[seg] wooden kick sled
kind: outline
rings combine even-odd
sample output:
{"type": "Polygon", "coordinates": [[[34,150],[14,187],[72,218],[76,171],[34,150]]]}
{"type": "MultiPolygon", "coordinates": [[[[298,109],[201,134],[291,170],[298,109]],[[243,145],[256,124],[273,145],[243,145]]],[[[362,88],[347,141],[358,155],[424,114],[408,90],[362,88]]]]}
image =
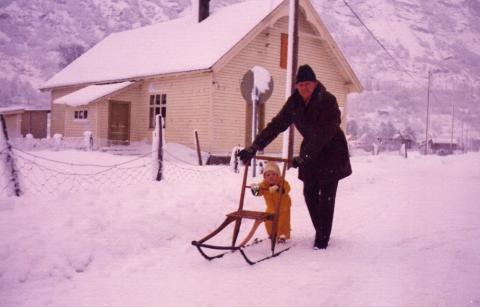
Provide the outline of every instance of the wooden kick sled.
{"type": "MultiPolygon", "coordinates": [[[[191,242],[198,250],[202,256],[209,260],[220,258],[229,253],[239,252],[248,264],[253,265],[257,263],[277,256],[290,249],[291,245],[280,250],[276,250],[277,244],[277,232],[280,209],[280,204],[283,193],[275,207],[274,213],[269,213],[262,211],[256,211],[244,210],[245,191],[251,187],[246,184],[250,163],[246,165],[245,164],[239,204],[237,211],[226,214],[226,218],[220,226],[212,232],[200,240],[191,242]],[[265,240],[270,240],[270,251],[267,256],[256,260],[250,259],[247,255],[247,248],[264,241],[256,239],[250,242],[260,224],[266,221],[272,221],[272,236],[265,240]],[[207,244],[206,242],[217,235],[231,223],[234,223],[234,226],[231,244],[221,245],[207,244]],[[243,219],[253,220],[253,224],[245,237],[237,245],[237,241],[243,219]],[[207,255],[205,249],[222,251],[213,255],[207,255]]],[[[282,179],[282,185],[279,191],[283,191],[283,186],[288,163],[288,159],[265,156],[256,156],[254,159],[266,161],[283,162],[282,179]]]]}

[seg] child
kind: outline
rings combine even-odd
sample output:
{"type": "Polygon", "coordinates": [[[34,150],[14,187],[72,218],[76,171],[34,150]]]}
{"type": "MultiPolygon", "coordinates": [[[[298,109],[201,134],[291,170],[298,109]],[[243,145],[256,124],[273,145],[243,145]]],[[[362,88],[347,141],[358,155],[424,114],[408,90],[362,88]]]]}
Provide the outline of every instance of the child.
{"type": "MultiPolygon", "coordinates": [[[[266,213],[275,213],[275,207],[281,197],[277,230],[278,243],[283,243],[290,238],[290,214],[291,200],[288,194],[290,190],[290,186],[287,181],[282,179],[278,165],[274,162],[268,161],[265,166],[263,174],[264,180],[259,184],[252,184],[251,187],[252,192],[256,197],[261,195],[264,197],[266,204],[266,213]],[[283,189],[281,192],[282,184],[283,180],[283,189]]],[[[265,221],[266,231],[270,237],[272,234],[272,221],[265,221]]]]}

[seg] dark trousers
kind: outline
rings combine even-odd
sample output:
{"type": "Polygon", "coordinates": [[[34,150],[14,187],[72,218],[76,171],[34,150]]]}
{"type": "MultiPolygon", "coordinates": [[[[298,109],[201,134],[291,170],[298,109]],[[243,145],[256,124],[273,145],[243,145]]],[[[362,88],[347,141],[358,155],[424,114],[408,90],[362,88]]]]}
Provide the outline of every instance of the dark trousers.
{"type": "Polygon", "coordinates": [[[319,184],[315,181],[304,181],[304,189],[303,191],[305,199],[313,225],[316,231],[316,235],[315,239],[328,243],[331,233],[334,213],[335,201],[338,181],[336,181],[324,184],[319,184]]]}

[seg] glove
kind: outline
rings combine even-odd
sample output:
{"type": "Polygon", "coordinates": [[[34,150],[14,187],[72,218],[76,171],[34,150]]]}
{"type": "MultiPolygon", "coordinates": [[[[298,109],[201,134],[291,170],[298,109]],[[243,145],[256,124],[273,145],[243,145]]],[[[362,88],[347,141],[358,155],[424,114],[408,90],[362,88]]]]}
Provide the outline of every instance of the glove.
{"type": "Polygon", "coordinates": [[[269,192],[272,193],[277,192],[279,190],[279,186],[278,185],[274,185],[269,187],[269,192]]]}
{"type": "Polygon", "coordinates": [[[254,196],[258,196],[259,194],[260,187],[259,184],[254,184],[256,183],[252,184],[251,184],[250,188],[252,193],[254,196]]]}
{"type": "Polygon", "coordinates": [[[299,156],[292,158],[292,164],[291,164],[293,168],[297,168],[302,165],[303,165],[304,161],[305,160],[301,157],[299,156]]]}
{"type": "Polygon", "coordinates": [[[242,150],[238,153],[238,156],[243,163],[246,164],[255,156],[256,150],[254,147],[250,146],[242,150]]]}

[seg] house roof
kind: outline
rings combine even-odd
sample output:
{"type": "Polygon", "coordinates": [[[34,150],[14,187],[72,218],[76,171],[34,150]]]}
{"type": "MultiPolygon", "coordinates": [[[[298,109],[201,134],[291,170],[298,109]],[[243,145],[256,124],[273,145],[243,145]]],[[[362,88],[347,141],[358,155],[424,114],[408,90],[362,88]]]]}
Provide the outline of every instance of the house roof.
{"type": "Polygon", "coordinates": [[[4,107],[0,107],[0,114],[16,114],[23,113],[26,111],[50,111],[50,107],[31,105],[33,106],[27,105],[10,105],[12,106],[4,107]]]}
{"type": "Polygon", "coordinates": [[[280,1],[253,0],[228,6],[213,12],[210,16],[200,23],[194,22],[191,16],[177,19],[127,31],[111,34],[89,50],[43,84],[42,89],[47,89],[61,86],[131,79],[155,75],[209,69],[226,53],[264,18],[276,7],[280,4],[280,1]]]}
{"type": "Polygon", "coordinates": [[[437,144],[457,144],[458,142],[456,138],[432,138],[431,141],[432,143],[437,144]]]}
{"type": "Polygon", "coordinates": [[[125,88],[135,82],[126,81],[124,82],[110,84],[96,85],[91,85],[66,95],[56,99],[53,102],[56,104],[65,104],[71,106],[76,106],[85,105],[98,99],[125,88]]]}
{"type": "Polygon", "coordinates": [[[25,109],[23,108],[25,107],[17,106],[9,106],[7,107],[0,107],[0,114],[10,114],[23,113],[25,109]]]}
{"type": "MultiPolygon", "coordinates": [[[[209,17],[199,23],[190,16],[127,31],[111,34],[71,63],[46,82],[40,89],[45,90],[57,87],[84,84],[107,83],[139,79],[152,76],[208,70],[214,70],[226,57],[242,40],[263,27],[268,26],[268,17],[281,14],[288,15],[288,0],[250,0],[221,8],[212,12],[209,17]]],[[[316,11],[308,0],[301,0],[300,5],[307,9],[308,17],[318,29],[321,36],[331,48],[334,57],[346,78],[346,83],[351,91],[361,92],[362,88],[361,84],[318,15],[316,11]]]]}

